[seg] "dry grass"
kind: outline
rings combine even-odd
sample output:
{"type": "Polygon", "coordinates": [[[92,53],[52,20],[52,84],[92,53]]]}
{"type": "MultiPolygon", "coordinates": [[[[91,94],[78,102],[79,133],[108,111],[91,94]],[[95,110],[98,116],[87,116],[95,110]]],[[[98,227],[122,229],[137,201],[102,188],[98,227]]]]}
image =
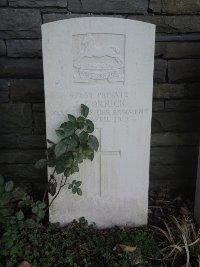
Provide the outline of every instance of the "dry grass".
{"type": "Polygon", "coordinates": [[[163,257],[162,259],[168,266],[187,267],[193,267],[200,266],[200,230],[197,230],[193,221],[185,217],[181,219],[178,219],[171,215],[169,222],[164,222],[164,228],[154,226],[154,227],[161,238],[160,245],[160,252],[163,257]],[[170,265],[167,264],[169,261],[170,265]]]}

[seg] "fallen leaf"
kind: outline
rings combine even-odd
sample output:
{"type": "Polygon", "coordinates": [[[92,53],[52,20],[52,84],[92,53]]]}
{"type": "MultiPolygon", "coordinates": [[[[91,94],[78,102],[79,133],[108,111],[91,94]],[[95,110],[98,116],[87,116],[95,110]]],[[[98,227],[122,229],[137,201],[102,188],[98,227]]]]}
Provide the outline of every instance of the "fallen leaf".
{"type": "Polygon", "coordinates": [[[135,251],[137,247],[135,246],[129,246],[121,244],[117,244],[113,249],[114,251],[118,249],[121,249],[122,251],[131,252],[131,253],[135,252],[135,251]]]}
{"type": "Polygon", "coordinates": [[[20,267],[31,267],[31,266],[28,261],[23,261],[17,266],[20,267]]]}

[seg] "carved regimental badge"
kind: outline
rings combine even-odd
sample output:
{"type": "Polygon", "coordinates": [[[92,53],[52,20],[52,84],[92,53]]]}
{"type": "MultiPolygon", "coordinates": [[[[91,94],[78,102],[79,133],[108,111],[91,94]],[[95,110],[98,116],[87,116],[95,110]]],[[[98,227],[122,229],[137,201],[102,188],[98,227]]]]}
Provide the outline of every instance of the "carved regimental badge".
{"type": "Polygon", "coordinates": [[[124,79],[125,73],[124,69],[125,65],[124,63],[125,59],[124,51],[125,41],[125,36],[118,34],[89,34],[73,35],[73,78],[74,82],[79,83],[124,83],[124,79]]]}

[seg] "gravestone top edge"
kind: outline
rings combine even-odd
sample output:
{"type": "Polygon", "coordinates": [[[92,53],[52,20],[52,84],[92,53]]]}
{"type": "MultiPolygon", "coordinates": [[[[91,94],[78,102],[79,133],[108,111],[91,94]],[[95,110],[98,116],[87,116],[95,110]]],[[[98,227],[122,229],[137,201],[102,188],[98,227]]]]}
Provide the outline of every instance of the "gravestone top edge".
{"type": "Polygon", "coordinates": [[[112,22],[115,20],[119,22],[121,21],[123,23],[128,25],[133,24],[137,24],[142,25],[145,27],[152,27],[152,31],[156,29],[156,25],[152,23],[145,22],[137,20],[121,18],[111,17],[106,17],[98,16],[92,17],[84,16],[86,17],[68,18],[63,20],[59,20],[42,24],[41,26],[42,30],[46,28],[48,28],[57,24],[57,25],[65,23],[69,24],[72,22],[74,23],[79,22],[83,23],[87,22],[92,21],[92,20],[97,22],[98,21],[100,22],[101,20],[104,24],[106,20],[109,24],[109,21],[112,22]]]}

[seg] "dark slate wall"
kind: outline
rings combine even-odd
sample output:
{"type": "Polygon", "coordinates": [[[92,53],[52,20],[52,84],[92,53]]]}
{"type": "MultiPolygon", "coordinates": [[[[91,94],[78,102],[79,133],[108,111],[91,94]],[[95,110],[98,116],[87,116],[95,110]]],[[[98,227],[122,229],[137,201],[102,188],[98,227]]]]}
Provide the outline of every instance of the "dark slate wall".
{"type": "Polygon", "coordinates": [[[82,16],[114,16],[150,22],[157,24],[155,59],[154,92],[152,127],[150,181],[150,187],[166,185],[179,191],[183,188],[187,190],[195,185],[200,125],[200,9],[199,0],[82,0],[0,0],[0,144],[0,172],[8,178],[13,179],[19,183],[32,185],[35,190],[41,190],[46,180],[46,172],[34,170],[33,163],[44,155],[45,147],[45,122],[41,38],[41,24],[57,20],[82,16]]]}

